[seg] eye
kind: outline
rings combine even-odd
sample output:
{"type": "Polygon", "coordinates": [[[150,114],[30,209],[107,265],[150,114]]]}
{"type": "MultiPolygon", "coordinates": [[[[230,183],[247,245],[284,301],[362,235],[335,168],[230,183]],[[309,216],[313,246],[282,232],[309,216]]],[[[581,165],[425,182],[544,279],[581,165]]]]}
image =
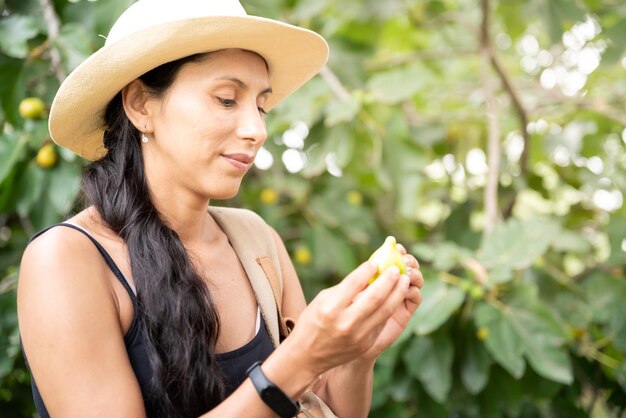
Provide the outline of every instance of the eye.
{"type": "Polygon", "coordinates": [[[235,100],[230,99],[226,99],[218,97],[218,100],[223,106],[228,108],[232,107],[237,104],[236,103],[235,100]]]}
{"type": "Polygon", "coordinates": [[[258,107],[259,113],[264,116],[267,115],[267,111],[263,108],[262,107],[258,107]]]}

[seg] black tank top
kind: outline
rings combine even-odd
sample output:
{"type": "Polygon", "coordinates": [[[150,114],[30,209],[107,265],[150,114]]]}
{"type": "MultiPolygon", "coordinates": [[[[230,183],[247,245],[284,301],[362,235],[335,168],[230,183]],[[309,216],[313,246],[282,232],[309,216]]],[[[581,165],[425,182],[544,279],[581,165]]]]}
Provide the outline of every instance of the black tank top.
{"type": "MultiPolygon", "coordinates": [[[[150,402],[151,396],[149,396],[150,384],[153,374],[149,361],[146,349],[147,339],[142,322],[142,315],[134,292],[125,278],[106,250],[89,234],[81,228],[67,223],[60,223],[38,232],[29,241],[33,240],[54,226],[65,226],[81,232],[91,240],[103,257],[105,261],[116,277],[124,287],[132,301],[134,312],[133,320],[124,338],[126,348],[130,362],[140,387],[143,396],[147,417],[156,417],[155,406],[150,402]]],[[[273,345],[262,314],[259,330],[251,341],[239,348],[230,352],[217,354],[216,358],[221,367],[226,386],[226,396],[230,395],[246,378],[245,372],[250,365],[257,361],[263,361],[273,352],[273,345]]],[[[34,401],[41,418],[50,418],[33,377],[32,378],[32,388],[34,401]]]]}

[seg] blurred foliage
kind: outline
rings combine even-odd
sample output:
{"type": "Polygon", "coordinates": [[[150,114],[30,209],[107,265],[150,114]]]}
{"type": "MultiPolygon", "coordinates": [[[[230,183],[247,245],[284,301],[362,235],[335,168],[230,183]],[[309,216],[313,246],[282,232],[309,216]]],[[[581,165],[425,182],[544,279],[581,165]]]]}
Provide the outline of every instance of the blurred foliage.
{"type": "MultiPolygon", "coordinates": [[[[626,188],[626,3],[620,0],[340,0],[244,0],[247,11],[315,29],[327,38],[332,49],[328,68],[268,116],[269,137],[265,147],[274,158],[270,168],[252,171],[237,198],[224,204],[248,207],[258,212],[281,233],[295,262],[308,298],[336,282],[380,245],[386,235],[393,235],[420,259],[424,275],[423,304],[398,342],[383,354],[376,366],[372,417],[623,417],[626,406],[626,214],[622,194],[626,188]],[[488,168],[497,164],[496,187],[489,189],[488,168]],[[490,135],[500,147],[487,159],[490,135]],[[485,25],[483,4],[492,14],[485,25]],[[499,216],[485,209],[492,204],[499,216]]],[[[28,377],[20,353],[15,310],[15,287],[20,256],[30,235],[78,210],[81,160],[49,143],[46,113],[25,119],[18,111],[23,98],[40,97],[48,108],[61,78],[104,42],[101,36],[131,0],[1,0],[0,5],[0,331],[0,408],[3,417],[34,415],[28,377]],[[42,4],[53,4],[55,15],[44,18],[42,4]]]]}

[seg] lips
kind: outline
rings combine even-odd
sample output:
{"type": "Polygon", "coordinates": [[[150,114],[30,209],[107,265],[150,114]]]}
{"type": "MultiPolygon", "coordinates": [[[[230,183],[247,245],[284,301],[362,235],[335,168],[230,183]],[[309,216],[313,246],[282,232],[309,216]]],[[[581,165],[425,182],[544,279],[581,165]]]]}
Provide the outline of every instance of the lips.
{"type": "Polygon", "coordinates": [[[243,153],[233,153],[231,154],[222,154],[222,156],[228,162],[235,167],[242,170],[245,170],[249,169],[251,165],[254,161],[254,155],[251,155],[243,153]]]}

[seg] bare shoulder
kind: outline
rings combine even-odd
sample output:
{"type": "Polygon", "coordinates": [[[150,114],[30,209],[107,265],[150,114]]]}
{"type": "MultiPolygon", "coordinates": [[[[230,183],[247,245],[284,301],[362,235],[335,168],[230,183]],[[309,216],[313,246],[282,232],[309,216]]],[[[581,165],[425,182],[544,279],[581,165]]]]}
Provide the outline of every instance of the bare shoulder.
{"type": "MultiPolygon", "coordinates": [[[[31,242],[27,247],[22,257],[20,269],[20,285],[26,281],[40,282],[41,285],[53,286],[57,284],[63,286],[74,277],[81,274],[88,273],[90,277],[97,279],[99,275],[104,280],[103,259],[96,247],[85,234],[72,228],[64,226],[56,226],[46,231],[31,242]],[[52,276],[57,277],[55,281],[48,280],[52,276]]],[[[98,280],[90,280],[91,284],[98,280]]],[[[73,285],[81,286],[80,282],[73,285]]]]}
{"type": "Polygon", "coordinates": [[[18,280],[18,316],[21,339],[34,377],[49,413],[53,416],[89,416],[90,412],[107,410],[114,407],[110,405],[110,399],[119,399],[111,416],[130,416],[129,411],[135,411],[136,416],[143,416],[143,405],[140,392],[126,353],[114,292],[107,274],[107,266],[99,252],[90,239],[81,232],[68,227],[57,226],[40,235],[29,244],[23,256],[18,280]]]}
{"type": "Polygon", "coordinates": [[[68,227],[56,226],[37,237],[27,246],[21,261],[18,285],[18,310],[23,338],[28,341],[29,329],[37,329],[37,319],[51,315],[85,313],[93,309],[110,309],[115,307],[113,294],[102,257],[92,242],[81,232],[68,227]]]}

